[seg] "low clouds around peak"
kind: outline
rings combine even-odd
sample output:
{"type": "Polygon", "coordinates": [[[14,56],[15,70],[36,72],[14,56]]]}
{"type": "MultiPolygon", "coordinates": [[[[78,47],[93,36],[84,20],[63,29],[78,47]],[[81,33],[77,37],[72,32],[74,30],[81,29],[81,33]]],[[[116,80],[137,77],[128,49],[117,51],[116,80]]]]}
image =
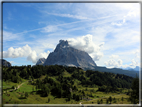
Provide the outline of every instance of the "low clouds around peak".
{"type": "Polygon", "coordinates": [[[3,57],[6,58],[14,58],[23,57],[27,57],[28,62],[29,61],[32,61],[32,63],[36,63],[39,58],[47,58],[47,57],[49,53],[49,51],[41,53],[37,55],[37,53],[34,49],[33,51],[30,46],[26,45],[25,46],[13,49],[15,48],[11,47],[6,51],[3,51],[3,57]]]}
{"type": "Polygon", "coordinates": [[[103,55],[103,54],[100,50],[101,48],[104,44],[104,42],[100,43],[102,44],[97,45],[93,42],[92,37],[92,35],[88,34],[87,35],[80,37],[74,38],[70,38],[68,39],[69,43],[69,45],[79,50],[81,50],[87,52],[94,60],[95,61],[99,61],[99,60],[103,55]]]}

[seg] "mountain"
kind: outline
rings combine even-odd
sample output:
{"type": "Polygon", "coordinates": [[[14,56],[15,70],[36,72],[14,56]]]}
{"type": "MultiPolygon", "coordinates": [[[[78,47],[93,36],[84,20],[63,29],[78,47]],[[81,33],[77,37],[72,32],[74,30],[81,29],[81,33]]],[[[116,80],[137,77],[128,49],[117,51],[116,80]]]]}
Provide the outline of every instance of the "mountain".
{"type": "Polygon", "coordinates": [[[138,66],[137,65],[134,69],[135,71],[139,71],[141,68],[138,66]]]}
{"type": "Polygon", "coordinates": [[[138,66],[134,67],[136,68],[126,67],[128,68],[123,68],[121,69],[132,71],[140,71],[142,68],[141,68],[138,66]]]}
{"type": "Polygon", "coordinates": [[[88,54],[89,53],[87,53],[83,51],[78,50],[74,48],[69,45],[68,41],[60,40],[58,45],[56,47],[54,51],[55,52],[50,53],[46,60],[45,61],[43,65],[57,65],[70,66],[79,67],[85,70],[90,70],[104,72],[108,72],[116,74],[122,74],[133,77],[136,77],[136,73],[139,77],[139,71],[134,71],[126,70],[118,68],[111,68],[111,69],[109,68],[98,66],[96,64],[88,54]]]}
{"type": "Polygon", "coordinates": [[[2,65],[7,67],[11,67],[11,63],[3,59],[0,59],[0,66],[2,62],[2,65]]]}
{"type": "Polygon", "coordinates": [[[136,77],[136,73],[138,77],[139,75],[139,71],[133,71],[125,70],[118,68],[109,68],[97,66],[97,68],[96,66],[94,70],[96,71],[107,72],[108,72],[116,74],[122,74],[133,77],[136,77]]]}
{"type": "MultiPolygon", "coordinates": [[[[116,74],[122,74],[132,77],[136,77],[136,73],[138,77],[139,75],[139,71],[133,71],[125,70],[118,68],[109,68],[98,66],[97,66],[93,69],[91,69],[90,70],[104,72],[108,72],[116,74]]],[[[86,70],[90,69],[89,68],[84,69],[86,70]]]]}
{"type": "Polygon", "coordinates": [[[92,69],[96,66],[97,66],[96,64],[88,54],[89,53],[87,53],[83,51],[78,50],[72,47],[68,44],[68,41],[60,40],[58,45],[56,47],[54,51],[55,52],[50,53],[43,65],[54,65],[58,64],[56,65],[72,66],[79,67],[85,69],[83,68],[88,68],[92,69]]]}
{"type": "Polygon", "coordinates": [[[37,61],[36,65],[43,65],[46,59],[45,58],[41,58],[37,61]]]}

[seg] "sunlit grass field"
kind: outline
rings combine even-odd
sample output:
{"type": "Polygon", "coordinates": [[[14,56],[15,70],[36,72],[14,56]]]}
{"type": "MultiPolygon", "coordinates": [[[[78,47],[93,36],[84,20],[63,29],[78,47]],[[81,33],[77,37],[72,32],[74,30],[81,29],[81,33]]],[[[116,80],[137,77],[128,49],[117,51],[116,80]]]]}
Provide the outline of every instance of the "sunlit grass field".
{"type": "MultiPolygon", "coordinates": [[[[36,94],[36,90],[34,85],[30,85],[27,81],[26,83],[27,80],[22,81],[24,82],[22,86],[18,89],[12,92],[3,93],[3,100],[2,100],[4,104],[80,104],[78,103],[82,102],[82,104],[97,104],[97,101],[102,99],[103,100],[103,104],[106,104],[106,98],[109,98],[111,96],[113,99],[115,96],[116,102],[114,103],[113,101],[110,103],[115,104],[130,104],[130,102],[128,100],[129,96],[125,94],[119,93],[108,93],[97,91],[98,89],[97,87],[95,88],[82,87],[80,86],[79,90],[84,90],[84,91],[86,95],[92,93],[92,97],[89,97],[89,99],[87,102],[85,99],[79,100],[81,101],[76,101],[72,99],[70,101],[66,101],[66,98],[57,98],[51,95],[51,93],[46,97],[42,97],[38,94],[36,94]],[[28,92],[28,96],[26,99],[25,96],[25,92],[28,92]],[[122,102],[121,99],[123,96],[124,100],[122,102]],[[90,91],[93,90],[95,91],[90,91]]],[[[18,85],[18,84],[10,82],[8,83],[4,82],[3,81],[3,86],[7,86],[9,84],[9,87],[12,87],[14,85],[18,85]]],[[[126,88],[123,92],[127,92],[126,88]]],[[[41,77],[42,80],[45,77],[41,77]]],[[[76,82],[78,82],[77,80],[76,82]]]]}

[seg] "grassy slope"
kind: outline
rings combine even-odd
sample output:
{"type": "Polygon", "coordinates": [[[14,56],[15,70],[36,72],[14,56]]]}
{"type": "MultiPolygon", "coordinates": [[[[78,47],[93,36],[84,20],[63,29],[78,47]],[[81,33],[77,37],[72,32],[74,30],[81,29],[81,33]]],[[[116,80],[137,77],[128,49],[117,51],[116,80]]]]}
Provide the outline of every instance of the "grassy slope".
{"type": "MultiPolygon", "coordinates": [[[[33,85],[29,85],[28,82],[26,82],[24,81],[28,81],[24,79],[23,78],[23,82],[25,82],[19,89],[15,91],[6,93],[3,93],[3,104],[9,103],[12,104],[18,103],[19,104],[80,104],[78,103],[82,102],[82,104],[92,104],[93,101],[93,104],[97,104],[97,100],[103,99],[103,103],[106,104],[106,98],[110,97],[111,95],[113,99],[115,97],[117,101],[116,103],[120,104],[124,103],[122,104],[129,104],[131,103],[127,101],[128,95],[122,94],[120,92],[120,96],[119,93],[107,93],[107,94],[103,92],[96,91],[98,89],[97,86],[94,88],[90,88],[88,86],[86,91],[86,87],[82,87],[81,85],[77,85],[80,83],[81,82],[76,79],[75,81],[75,85],[79,86],[78,87],[79,90],[84,90],[84,91],[86,95],[92,93],[93,97],[88,97],[93,100],[87,101],[85,99],[78,101],[73,100],[69,101],[66,102],[66,98],[56,98],[50,94],[49,95],[48,97],[39,97],[41,96],[35,93],[37,92],[29,93],[33,91],[33,87],[34,87],[34,91],[36,90],[34,86],[33,85]],[[29,95],[28,98],[24,98],[24,95],[25,92],[28,92],[29,95]],[[121,99],[123,96],[124,100],[122,103],[121,99]],[[89,91],[91,90],[94,89],[95,91],[93,92],[89,91]],[[50,102],[48,102],[48,99],[50,99],[50,102]],[[23,96],[22,96],[23,98],[21,98],[21,96],[22,94],[23,96]],[[117,96],[112,96],[114,95],[116,95],[117,96]],[[10,96],[7,95],[10,94],[10,96]],[[119,97],[119,102],[118,100],[119,97]]],[[[7,86],[7,85],[11,87],[14,85],[18,85],[18,84],[11,82],[5,83],[7,82],[3,82],[3,86],[7,86]]],[[[70,74],[69,73],[65,71],[64,73],[64,77],[67,77],[72,75],[70,74]]],[[[40,79],[44,79],[45,77],[46,76],[41,76],[40,79]]],[[[56,80],[55,77],[49,77],[51,78],[55,80],[56,80]]],[[[127,93],[127,90],[123,90],[126,91],[127,93]]],[[[19,84],[21,84],[20,82],[19,84]]]]}
{"type": "MultiPolygon", "coordinates": [[[[12,103],[19,103],[23,104],[21,103],[27,104],[78,104],[83,101],[86,101],[81,104],[92,104],[93,101],[94,104],[98,104],[97,103],[98,98],[99,100],[103,97],[106,97],[104,98],[103,99],[104,105],[106,102],[106,98],[109,98],[107,97],[112,96],[113,99],[113,94],[114,95],[118,95],[119,96],[114,96],[117,100],[118,100],[117,98],[119,98],[119,99],[120,100],[116,102],[119,104],[122,104],[121,98],[123,97],[124,98],[128,98],[129,96],[124,94],[120,95],[116,94],[118,93],[108,93],[108,94],[101,92],[97,92],[93,93],[93,96],[95,97],[90,97],[90,99],[97,99],[95,100],[87,101],[83,100],[79,101],[75,101],[73,100],[66,102],[65,98],[55,98],[54,96],[50,95],[47,97],[40,97],[40,95],[36,95],[35,93],[31,94],[29,93],[32,91],[33,91],[33,86],[31,85],[28,85],[27,83],[23,84],[17,91],[10,92],[3,94],[3,100],[4,102],[2,103],[7,103],[5,102],[12,103]],[[20,99],[22,93],[24,98],[24,94],[23,91],[26,92],[28,92],[29,94],[28,98],[27,99],[23,98],[24,99],[20,99]],[[48,98],[50,98],[50,102],[48,103],[48,98]],[[10,96],[7,96],[7,94],[10,94],[10,96]]],[[[130,102],[128,102],[128,101],[124,99],[123,104],[130,104],[130,102]]],[[[90,92],[88,88],[86,92],[85,90],[86,95],[87,93],[89,94],[90,92]]],[[[97,88],[94,89],[97,90],[97,88]]]]}

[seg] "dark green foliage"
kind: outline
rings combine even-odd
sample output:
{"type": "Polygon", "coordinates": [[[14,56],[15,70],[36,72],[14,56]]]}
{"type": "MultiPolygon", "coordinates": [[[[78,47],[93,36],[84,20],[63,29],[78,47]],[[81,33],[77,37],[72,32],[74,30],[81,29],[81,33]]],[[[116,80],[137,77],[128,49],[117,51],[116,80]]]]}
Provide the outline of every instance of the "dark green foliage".
{"type": "Polygon", "coordinates": [[[49,88],[44,85],[43,83],[41,87],[42,95],[44,97],[48,96],[49,92],[50,92],[49,88]]]}
{"type": "Polygon", "coordinates": [[[100,102],[101,101],[97,100],[97,104],[100,104],[100,102]]]}
{"type": "Polygon", "coordinates": [[[115,92],[120,90],[115,86],[114,87],[108,86],[102,85],[104,86],[99,87],[98,90],[98,91],[107,92],[105,93],[111,92],[115,92]]]}
{"type": "Polygon", "coordinates": [[[110,101],[110,105],[112,101],[112,98],[111,96],[107,99],[110,101]]]}
{"type": "Polygon", "coordinates": [[[122,96],[121,100],[123,103],[124,98],[122,96]]]}
{"type": "Polygon", "coordinates": [[[100,102],[100,104],[103,104],[103,99],[101,99],[100,102]]]}
{"type": "Polygon", "coordinates": [[[106,104],[108,104],[109,100],[107,98],[106,100],[106,104]]]}
{"type": "MultiPolygon", "coordinates": [[[[112,88],[112,90],[117,91],[118,91],[117,88],[129,88],[131,87],[132,79],[134,78],[124,75],[120,74],[116,74],[105,72],[101,72],[97,71],[87,70],[86,72],[86,76],[91,78],[89,79],[91,80],[85,80],[85,78],[82,82],[83,85],[88,84],[88,85],[95,84],[99,86],[104,86],[102,85],[111,86],[112,88]]],[[[106,91],[103,89],[102,87],[102,91],[106,91]]]]}
{"type": "Polygon", "coordinates": [[[13,89],[16,87],[12,86],[12,90],[13,89]]]}
{"type": "Polygon", "coordinates": [[[139,79],[136,75],[136,78],[133,79],[132,85],[131,89],[132,87],[132,92],[130,92],[130,96],[129,101],[130,99],[131,103],[135,104],[139,103],[139,79]]]}
{"type": "Polygon", "coordinates": [[[28,92],[25,92],[25,98],[29,97],[28,96],[28,92]]]}
{"type": "Polygon", "coordinates": [[[48,98],[48,104],[50,102],[50,98],[48,98]]]}

